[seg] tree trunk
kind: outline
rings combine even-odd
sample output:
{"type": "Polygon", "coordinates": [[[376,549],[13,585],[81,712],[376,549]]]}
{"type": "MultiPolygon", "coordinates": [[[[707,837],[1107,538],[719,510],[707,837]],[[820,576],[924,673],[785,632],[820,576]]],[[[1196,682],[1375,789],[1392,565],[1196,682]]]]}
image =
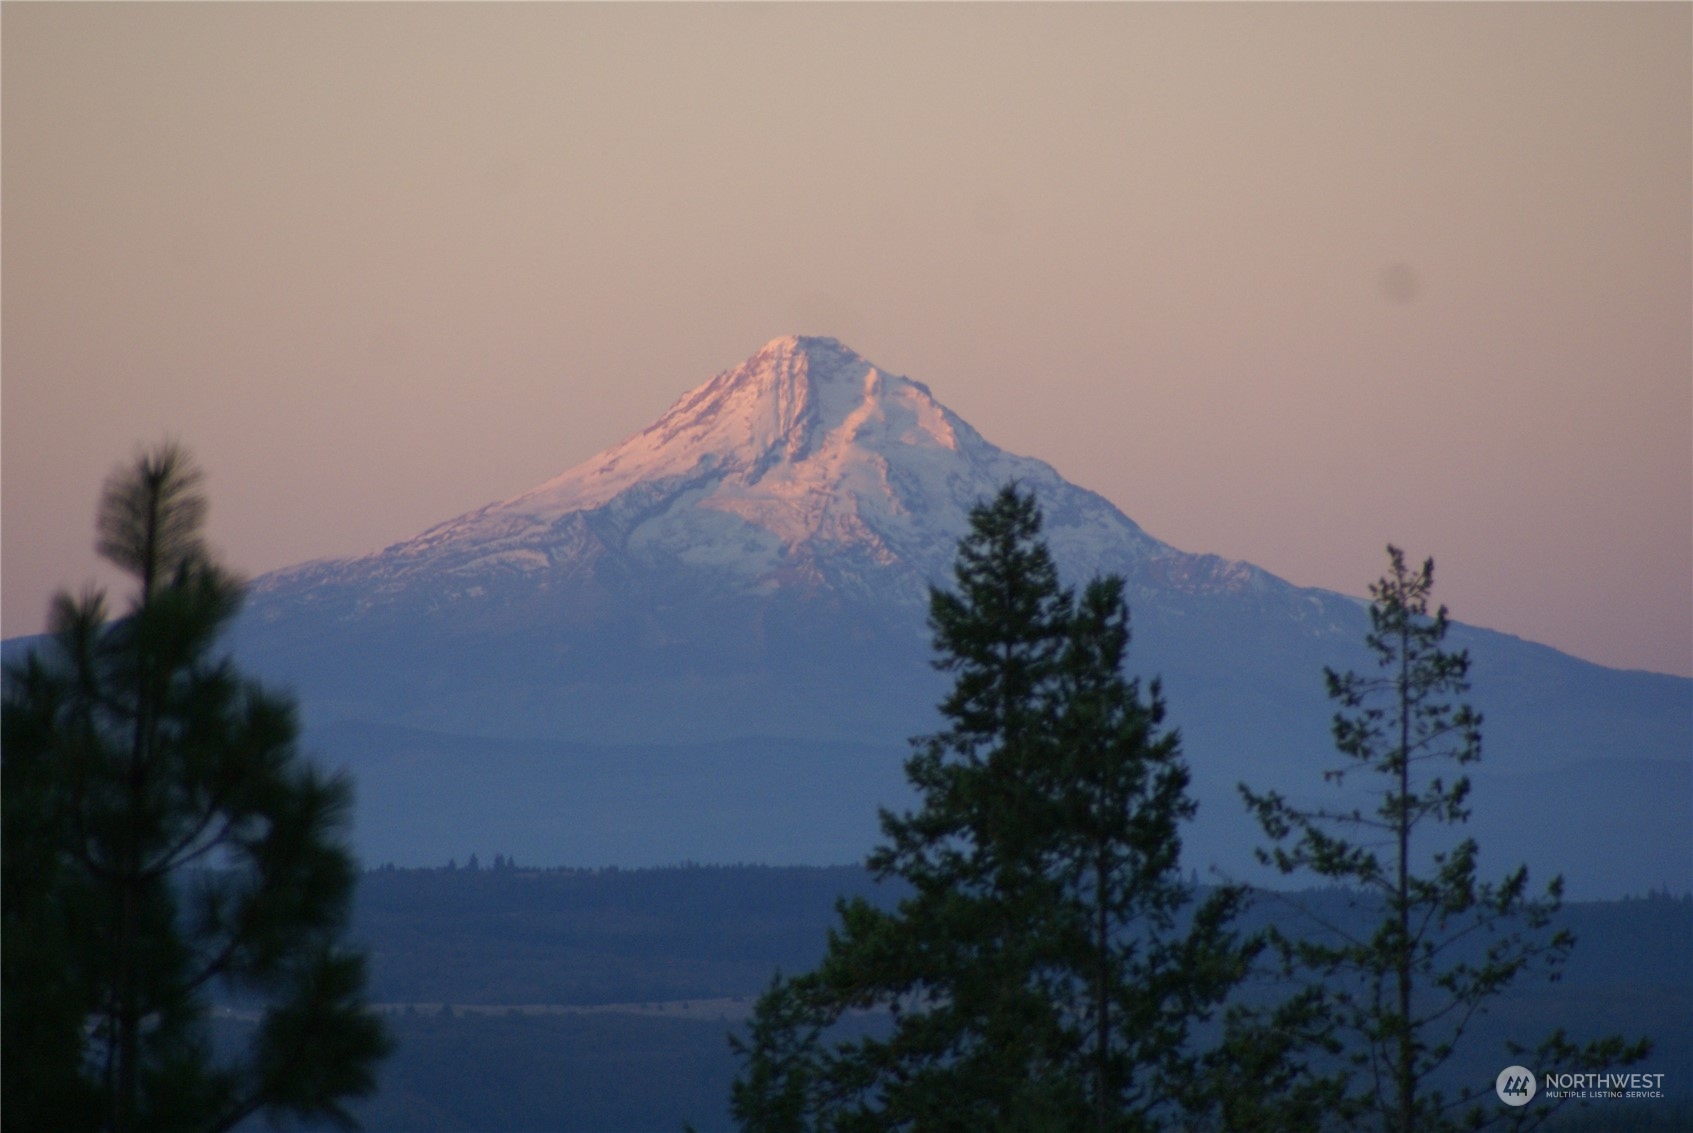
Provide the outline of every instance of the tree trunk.
{"type": "Polygon", "coordinates": [[[1110,1035],[1110,986],[1107,894],[1108,890],[1108,862],[1102,849],[1096,861],[1096,942],[1098,961],[1097,1013],[1096,1121],[1097,1133],[1105,1133],[1109,1123],[1108,1095],[1110,1035]]]}
{"type": "Polygon", "coordinates": [[[1409,742],[1410,726],[1409,621],[1404,621],[1400,631],[1401,670],[1398,682],[1400,736],[1398,789],[1401,808],[1397,823],[1398,848],[1398,871],[1396,896],[1400,935],[1397,942],[1396,971],[1401,1028],[1398,1040],[1396,1077],[1398,1109],[1397,1126],[1399,1133],[1413,1133],[1415,1079],[1414,1074],[1414,1047],[1411,1016],[1412,1000],[1412,952],[1410,934],[1409,855],[1410,830],[1412,818],[1410,808],[1409,742]]]}

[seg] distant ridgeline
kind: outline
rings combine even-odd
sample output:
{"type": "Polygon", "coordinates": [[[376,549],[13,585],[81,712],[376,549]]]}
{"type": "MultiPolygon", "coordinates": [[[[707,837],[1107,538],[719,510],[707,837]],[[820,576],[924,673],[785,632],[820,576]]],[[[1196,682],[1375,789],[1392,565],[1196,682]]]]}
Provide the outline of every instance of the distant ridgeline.
{"type": "MultiPolygon", "coordinates": [[[[671,1133],[689,1120],[703,1133],[729,1128],[724,1102],[734,1069],[725,1040],[778,967],[792,974],[817,964],[838,896],[861,895],[882,904],[899,896],[858,868],[685,867],[645,870],[540,870],[509,865],[501,854],[501,868],[377,869],[363,875],[352,934],[372,949],[372,997],[391,1012],[401,1048],[382,1076],[382,1093],[358,1112],[373,1133],[468,1129],[489,1133],[539,1129],[671,1133]]],[[[1630,1111],[1631,1128],[1693,1128],[1693,897],[1660,894],[1618,901],[1571,904],[1560,919],[1579,939],[1565,977],[1556,985],[1526,983],[1479,1023],[1466,1044],[1467,1058],[1502,1059],[1504,1036],[1554,1022],[1577,1033],[1622,1030],[1654,1036],[1658,1049],[1641,1069],[1665,1074],[1666,1101],[1630,1111]]],[[[1353,894],[1329,890],[1300,893],[1299,900],[1339,926],[1368,920],[1353,894]]],[[[1267,896],[1246,919],[1248,930],[1272,919],[1291,928],[1289,905],[1267,896]]],[[[1488,1082],[1507,1062],[1478,1068],[1467,1061],[1454,1072],[1482,1074],[1488,1082]]],[[[1591,1128],[1580,1113],[1568,1113],[1551,1128],[1591,1128]]],[[[1623,1110],[1598,1108],[1613,1123],[1623,1110]]]]}

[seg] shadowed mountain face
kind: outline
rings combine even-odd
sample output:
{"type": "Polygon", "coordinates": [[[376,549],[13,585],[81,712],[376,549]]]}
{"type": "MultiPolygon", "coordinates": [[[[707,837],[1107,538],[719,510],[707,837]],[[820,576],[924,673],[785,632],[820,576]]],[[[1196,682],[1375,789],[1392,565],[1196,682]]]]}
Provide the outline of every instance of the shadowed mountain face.
{"type": "MultiPolygon", "coordinates": [[[[646,864],[678,860],[826,862],[859,856],[874,840],[873,805],[903,803],[905,738],[933,728],[942,679],[928,667],[927,588],[946,585],[969,508],[1012,479],[1037,493],[1053,553],[1071,584],[1106,571],[1125,576],[1134,620],[1133,669],[1163,679],[1171,724],[1182,729],[1202,808],[1188,856],[1243,872],[1253,836],[1233,792],[1237,780],[1314,796],[1333,757],[1321,669],[1364,666],[1365,607],[1351,597],[1295,587],[1248,564],[1184,553],[1154,539],[1102,497],[1066,482],[1046,463],[1000,451],[915,382],[886,372],[829,338],[782,338],[685,395],[650,428],[546,483],[365,557],[309,563],[256,579],[234,643],[245,665],[295,687],[316,746],[360,775],[360,846],[368,861],[436,862],[478,850],[546,862],[646,864]],[[732,740],[761,736],[738,761],[732,740]]],[[[1485,862],[1567,872],[1576,894],[1689,885],[1693,845],[1693,681],[1604,669],[1504,635],[1458,626],[1450,640],[1473,653],[1474,702],[1488,720],[1476,809],[1485,862]]]]}

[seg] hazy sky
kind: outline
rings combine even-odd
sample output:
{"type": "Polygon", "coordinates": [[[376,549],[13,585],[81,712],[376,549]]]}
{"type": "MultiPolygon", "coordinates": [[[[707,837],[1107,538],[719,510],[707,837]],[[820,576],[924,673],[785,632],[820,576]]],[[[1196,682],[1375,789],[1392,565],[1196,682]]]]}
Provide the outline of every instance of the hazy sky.
{"type": "Polygon", "coordinates": [[[374,549],[540,482],[645,426],[687,389],[785,333],[833,334],[886,369],[916,378],[1003,448],[1044,458],[1177,547],[1250,560],[1292,581],[1362,594],[1389,540],[1437,560],[1437,591],[1457,616],[1615,665],[1693,674],[1693,6],[1678,4],[1331,5],[133,5],[8,3],[0,7],[4,633],[38,631],[51,590],[98,577],[90,524],[100,483],[113,464],[169,433],[189,444],[210,474],[213,542],[244,572],[374,549]]]}

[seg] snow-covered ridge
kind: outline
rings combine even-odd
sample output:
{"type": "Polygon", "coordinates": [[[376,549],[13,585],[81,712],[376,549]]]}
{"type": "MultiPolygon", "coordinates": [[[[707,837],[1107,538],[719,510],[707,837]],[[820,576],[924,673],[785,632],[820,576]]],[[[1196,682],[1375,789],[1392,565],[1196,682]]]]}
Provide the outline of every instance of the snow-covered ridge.
{"type": "Polygon", "coordinates": [[[921,602],[927,582],[943,579],[972,506],[1013,480],[1035,491],[1046,512],[1048,540],[1066,572],[1078,577],[1109,571],[1143,575],[1175,589],[1251,589],[1278,582],[1247,564],[1183,554],[1150,537],[1105,499],[1067,483],[1047,463],[1001,451],[933,397],[927,386],[881,369],[832,338],[788,336],[771,341],[746,361],[687,392],[649,428],[529,491],[451,520],[371,556],[305,566],[258,582],[260,592],[296,581],[381,577],[389,587],[412,575],[457,576],[468,586],[479,575],[573,570],[598,555],[709,569],[758,590],[799,582],[827,581],[877,589],[872,577],[882,577],[896,600],[921,602]]]}
{"type": "Polygon", "coordinates": [[[600,506],[639,482],[666,480],[711,471],[745,484],[758,483],[776,464],[804,467],[817,479],[838,468],[850,449],[859,449],[860,458],[896,445],[957,449],[957,431],[974,432],[933,399],[926,387],[880,369],[832,339],[789,336],[772,341],[745,362],[684,395],[657,422],[617,446],[498,506],[496,510],[544,519],[600,506]]]}

